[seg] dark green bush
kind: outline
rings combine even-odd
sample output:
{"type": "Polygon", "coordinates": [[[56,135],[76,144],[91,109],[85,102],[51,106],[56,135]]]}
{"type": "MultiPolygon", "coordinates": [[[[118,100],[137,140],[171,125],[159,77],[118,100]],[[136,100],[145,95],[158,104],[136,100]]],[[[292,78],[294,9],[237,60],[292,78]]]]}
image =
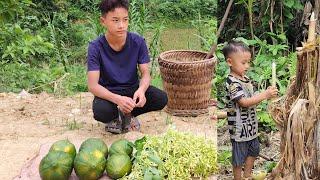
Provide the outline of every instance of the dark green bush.
{"type": "Polygon", "coordinates": [[[140,1],[144,1],[146,5],[147,3],[147,8],[152,10],[151,15],[156,21],[159,18],[163,18],[175,21],[176,20],[190,19],[194,19],[197,18],[199,12],[200,14],[201,12],[201,16],[206,17],[213,17],[215,16],[215,12],[217,8],[217,0],[191,0],[193,1],[187,0],[165,0],[167,1],[161,0],[138,0],[140,1]]]}

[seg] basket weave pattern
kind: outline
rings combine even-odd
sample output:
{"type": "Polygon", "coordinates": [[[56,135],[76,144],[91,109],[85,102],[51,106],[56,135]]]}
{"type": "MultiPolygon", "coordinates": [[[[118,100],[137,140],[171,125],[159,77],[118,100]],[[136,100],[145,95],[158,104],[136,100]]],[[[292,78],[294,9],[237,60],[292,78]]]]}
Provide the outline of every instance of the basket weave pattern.
{"type": "Polygon", "coordinates": [[[197,51],[179,50],[181,51],[176,50],[174,51],[168,51],[161,53],[159,59],[160,70],[161,76],[163,80],[163,85],[166,92],[167,92],[168,98],[167,110],[170,114],[178,116],[196,116],[202,114],[208,113],[208,105],[210,97],[211,81],[213,77],[214,68],[216,63],[215,57],[209,59],[205,59],[206,53],[197,51]]]}

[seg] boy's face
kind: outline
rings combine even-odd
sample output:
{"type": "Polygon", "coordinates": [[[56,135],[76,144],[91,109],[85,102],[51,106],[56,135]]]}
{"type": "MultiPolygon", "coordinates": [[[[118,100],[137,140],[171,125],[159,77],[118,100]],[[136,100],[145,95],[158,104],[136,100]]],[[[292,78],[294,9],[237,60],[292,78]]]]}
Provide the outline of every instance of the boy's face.
{"type": "Polygon", "coordinates": [[[231,72],[241,77],[243,77],[245,76],[247,71],[248,71],[250,66],[251,54],[250,52],[245,52],[239,51],[235,53],[233,53],[227,58],[227,62],[231,70],[231,72]]]}
{"type": "Polygon", "coordinates": [[[104,15],[100,17],[100,21],[101,25],[105,27],[110,35],[118,37],[125,37],[127,33],[128,25],[129,21],[128,12],[125,8],[123,8],[119,7],[121,8],[116,8],[112,11],[110,11],[104,15]]]}

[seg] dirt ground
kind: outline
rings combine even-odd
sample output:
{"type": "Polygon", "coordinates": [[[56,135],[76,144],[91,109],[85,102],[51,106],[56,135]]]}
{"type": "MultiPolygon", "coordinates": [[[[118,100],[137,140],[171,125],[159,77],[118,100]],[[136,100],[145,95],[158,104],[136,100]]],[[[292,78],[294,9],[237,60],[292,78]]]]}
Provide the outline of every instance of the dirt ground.
{"type": "MultiPolygon", "coordinates": [[[[168,127],[172,126],[179,130],[192,132],[195,134],[204,136],[217,142],[217,133],[215,121],[210,120],[208,115],[195,118],[186,118],[170,116],[165,111],[148,113],[138,117],[142,124],[141,132],[131,132],[119,135],[114,135],[105,131],[103,124],[94,120],[91,108],[93,96],[89,93],[81,93],[71,97],[58,97],[44,93],[34,95],[26,93],[15,94],[13,93],[0,93],[0,157],[1,161],[0,166],[0,179],[12,179],[20,176],[22,168],[26,166],[39,152],[41,146],[48,146],[57,140],[68,139],[75,144],[79,144],[89,137],[97,137],[101,138],[109,145],[114,141],[120,138],[125,138],[132,141],[145,135],[156,135],[165,132],[168,127]]],[[[209,115],[215,110],[211,108],[209,115]]]]}

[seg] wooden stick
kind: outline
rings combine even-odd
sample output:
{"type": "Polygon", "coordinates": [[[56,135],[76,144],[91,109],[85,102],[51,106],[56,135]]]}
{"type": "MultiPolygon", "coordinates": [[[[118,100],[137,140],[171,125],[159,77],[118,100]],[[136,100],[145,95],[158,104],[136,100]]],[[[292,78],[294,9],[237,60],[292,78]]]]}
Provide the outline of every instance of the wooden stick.
{"type": "MultiPolygon", "coordinates": [[[[317,48],[318,54],[318,66],[317,77],[316,86],[320,86],[320,48],[319,47],[317,48]]],[[[320,43],[319,44],[320,46],[320,43]]],[[[320,156],[319,157],[320,159],[320,156]]]]}
{"type": "Polygon", "coordinates": [[[29,92],[33,90],[37,89],[44,86],[54,84],[54,83],[62,81],[63,79],[69,75],[69,73],[65,73],[64,75],[57,79],[48,83],[43,84],[36,87],[34,87],[30,89],[27,90],[27,92],[29,92]]]}
{"type": "MultiPolygon", "coordinates": [[[[230,0],[226,9],[225,13],[221,22],[218,29],[216,36],[216,41],[218,41],[218,39],[223,28],[226,20],[228,16],[230,10],[234,0],[230,0]]],[[[211,57],[212,57],[212,56],[214,53],[217,47],[217,42],[213,42],[215,43],[212,45],[211,49],[207,55],[205,59],[207,59],[211,57]]]]}
{"type": "Polygon", "coordinates": [[[268,161],[274,161],[274,159],[266,156],[262,154],[259,154],[259,158],[260,157],[268,161]]]}

